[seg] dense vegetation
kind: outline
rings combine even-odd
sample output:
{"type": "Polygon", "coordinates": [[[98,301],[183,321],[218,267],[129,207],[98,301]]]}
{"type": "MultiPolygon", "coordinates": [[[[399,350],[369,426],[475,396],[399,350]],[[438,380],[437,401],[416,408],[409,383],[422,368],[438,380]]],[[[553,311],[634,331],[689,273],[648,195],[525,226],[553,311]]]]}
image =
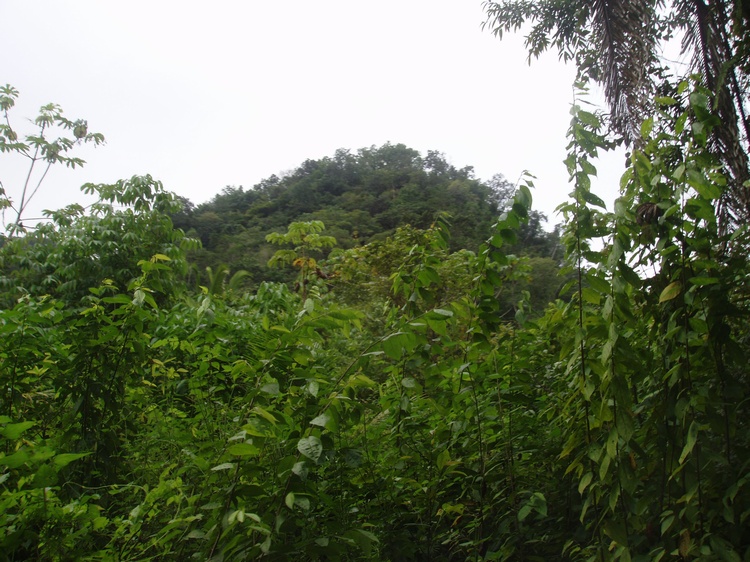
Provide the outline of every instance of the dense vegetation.
{"type": "MultiPolygon", "coordinates": [[[[385,239],[402,226],[427,229],[440,213],[451,212],[451,250],[466,249],[474,251],[489,237],[493,223],[512,200],[514,187],[499,174],[486,183],[475,179],[471,168],[455,169],[439,152],[431,151],[425,156],[401,144],[388,144],[356,151],[340,150],[331,157],[307,161],[282,178],[271,176],[248,190],[241,187],[227,187],[210,201],[197,206],[183,198],[180,211],[172,215],[174,225],[202,242],[202,247],[189,255],[197,278],[206,281],[205,267],[214,269],[222,264],[249,272],[248,284],[269,280],[288,280],[289,276],[279,270],[269,269],[268,262],[276,249],[265,239],[269,233],[283,231],[294,221],[323,221],[328,234],[336,238],[337,247],[346,249],[385,239]]],[[[545,216],[532,210],[529,223],[523,227],[520,243],[512,250],[560,262],[562,257],[556,233],[544,232],[545,216]]]]}
{"type": "MultiPolygon", "coordinates": [[[[528,178],[507,199],[451,167],[432,176],[432,165],[405,147],[388,145],[306,164],[289,177],[265,182],[249,191],[232,189],[195,210],[148,176],[83,188],[100,199],[87,210],[75,205],[53,213],[46,224],[24,234],[20,211],[0,249],[0,560],[726,560],[750,560],[750,436],[744,427],[750,413],[748,228],[739,224],[746,183],[716,145],[717,131],[726,126],[715,91],[696,76],[667,85],[637,129],[615,207],[610,212],[590,189],[596,155],[623,137],[608,131],[608,118],[573,105],[567,164],[572,186],[560,234],[565,256],[560,297],[533,311],[534,255],[518,257],[534,215],[528,178]],[[451,196],[451,184],[489,218],[495,208],[504,211],[486,231],[472,231],[459,213],[447,218],[423,200],[451,196]],[[261,268],[219,252],[235,237],[264,250],[263,258],[293,273],[290,284],[257,278],[261,268]],[[377,167],[366,163],[378,154],[409,156],[408,164],[377,167]],[[191,260],[210,258],[209,268],[197,287],[191,260]],[[388,221],[410,209],[409,226],[388,221]],[[391,206],[371,207],[390,189],[391,206]],[[378,191],[376,178],[401,178],[378,191]],[[337,184],[330,179],[348,168],[353,175],[337,184]]],[[[51,106],[38,134],[19,140],[7,117],[16,93],[7,87],[0,99],[7,123],[0,125],[1,151],[28,154],[31,166],[60,161],[90,134],[51,106]],[[55,124],[75,137],[53,149],[44,132],[55,124]]]]}

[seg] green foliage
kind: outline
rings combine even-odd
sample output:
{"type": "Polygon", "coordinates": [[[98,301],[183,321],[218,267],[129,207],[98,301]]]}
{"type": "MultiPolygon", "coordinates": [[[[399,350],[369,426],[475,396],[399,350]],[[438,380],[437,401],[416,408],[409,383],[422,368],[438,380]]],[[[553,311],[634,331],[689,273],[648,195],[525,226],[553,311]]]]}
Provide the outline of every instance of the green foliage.
{"type": "MultiPolygon", "coordinates": [[[[608,122],[614,137],[628,145],[642,150],[642,124],[667,106],[678,103],[673,94],[682,81],[697,78],[710,95],[713,120],[706,148],[723,167],[726,183],[719,215],[723,227],[740,226],[750,218],[747,183],[750,179],[750,122],[747,117],[750,82],[750,12],[746,0],[730,0],[709,6],[703,2],[668,1],[660,3],[643,0],[592,2],[573,0],[486,0],[483,4],[487,17],[485,24],[500,38],[507,32],[527,29],[526,44],[530,59],[552,48],[557,49],[561,59],[575,62],[580,80],[596,82],[601,85],[609,108],[608,122]],[[675,38],[680,38],[682,59],[689,63],[677,66],[666,54],[673,46],[675,38]]],[[[699,136],[707,132],[695,132],[699,136]]]]}
{"type": "Polygon", "coordinates": [[[335,237],[320,234],[326,229],[322,221],[310,221],[308,222],[295,222],[290,224],[286,233],[282,234],[274,232],[265,237],[268,242],[279,245],[295,245],[294,249],[283,249],[276,252],[269,261],[270,266],[282,264],[290,265],[300,270],[297,284],[305,301],[308,290],[308,285],[316,276],[321,279],[324,275],[320,270],[316,261],[311,254],[336,245],[335,237]]]}
{"type": "Polygon", "coordinates": [[[19,92],[7,83],[0,90],[0,107],[4,122],[0,123],[0,153],[16,155],[28,160],[28,168],[24,183],[16,189],[5,187],[0,180],[0,209],[3,215],[3,225],[5,226],[5,212],[8,208],[16,214],[15,220],[7,226],[12,235],[25,230],[23,223],[24,212],[39,190],[53,164],[63,164],[71,169],[86,163],[80,158],[68,154],[75,147],[85,143],[104,144],[103,134],[89,132],[87,121],[80,119],[74,121],[64,117],[62,109],[56,104],[48,104],[41,107],[38,115],[33,122],[36,128],[35,133],[25,135],[21,141],[17,130],[11,124],[10,111],[15,105],[19,92]],[[17,198],[11,198],[17,193],[17,198]],[[55,134],[60,135],[52,139],[55,134]]]}
{"type": "MultiPolygon", "coordinates": [[[[356,151],[339,150],[331,157],[306,161],[284,177],[272,176],[249,189],[227,187],[211,201],[195,207],[188,201],[172,216],[176,227],[201,240],[204,248],[189,255],[201,271],[207,266],[214,268],[222,263],[249,271],[256,284],[262,280],[291,281],[290,277],[281,270],[266,267],[276,249],[266,241],[272,232],[284,232],[290,223],[319,221],[325,223],[327,234],[334,237],[339,248],[350,249],[393,236],[397,228],[408,226],[427,230],[440,213],[449,212],[451,216],[451,250],[466,249],[473,251],[490,235],[491,226],[513,198],[513,186],[499,174],[486,182],[475,179],[471,168],[457,169],[449,164],[441,153],[430,151],[425,156],[400,144],[388,144],[356,151]]],[[[561,252],[556,253],[556,237],[544,231],[545,216],[532,210],[530,223],[523,226],[515,253],[526,253],[561,260],[561,252]]]]}
{"type": "Polygon", "coordinates": [[[0,249],[0,262],[3,271],[0,275],[0,295],[7,305],[23,294],[56,296],[70,302],[80,302],[89,296],[89,288],[98,287],[106,281],[121,290],[127,288],[141,273],[139,260],[148,260],[155,255],[165,256],[170,265],[158,264],[152,274],[153,288],[168,294],[184,284],[174,273],[185,274],[187,265],[182,249],[196,247],[197,241],[186,238],[182,232],[174,229],[167,214],[174,209],[175,202],[173,194],[164,191],[161,183],[148,176],[136,177],[109,185],[86,185],[81,189],[100,198],[87,209],[75,204],[58,211],[48,211],[49,221],[23,236],[7,239],[0,249]]]}
{"type": "Polygon", "coordinates": [[[206,267],[207,281],[208,283],[204,290],[210,295],[221,296],[227,293],[235,293],[240,289],[245,279],[251,276],[248,271],[241,270],[236,272],[230,276],[231,270],[224,264],[220,264],[215,270],[209,266],[206,267]]]}
{"type": "Polygon", "coordinates": [[[717,120],[708,110],[708,93],[685,82],[679,89],[684,112],[661,111],[642,126],[644,150],[634,152],[622,181],[622,193],[613,213],[605,213],[599,200],[590,191],[587,176],[594,172],[588,159],[607,144],[597,131],[598,117],[575,110],[570,134],[573,140],[568,165],[575,184],[572,202],[562,208],[569,218],[566,242],[576,277],[572,302],[551,318],[566,362],[567,391],[562,391],[565,445],[560,456],[568,461],[566,473],[581,496],[580,520],[588,534],[568,541],[564,551],[575,559],[663,559],[670,556],[739,559],[747,554],[748,545],[738,530],[747,514],[746,507],[745,473],[749,443],[739,430],[738,419],[744,415],[748,379],[739,359],[743,330],[732,321],[745,315],[742,303],[733,299],[727,284],[747,270],[747,262],[718,227],[716,202],[727,184],[718,162],[707,149],[707,135],[717,120]],[[588,241],[602,238],[604,248],[595,251],[588,241]]]}
{"type": "MultiPolygon", "coordinates": [[[[546,256],[519,257],[515,253],[533,221],[531,176],[525,175],[477,251],[452,249],[452,218],[438,213],[426,228],[398,227],[389,236],[317,257],[335,243],[320,220],[298,221],[269,236],[269,243],[289,244],[272,259],[300,268],[300,291],[269,281],[240,292],[243,271],[232,277],[226,264],[208,270],[208,286],[190,289],[186,253],[197,247],[169,218],[191,210],[147,176],[107,186],[84,186],[101,197],[88,214],[75,206],[50,215],[51,223],[0,247],[4,270],[0,333],[0,560],[589,560],[746,559],[750,554],[746,529],[750,512],[750,440],[742,425],[748,416],[747,229],[724,234],[718,208],[727,189],[726,171],[707,145],[716,120],[708,91],[686,81],[642,127],[642,149],[633,151],[612,212],[590,188],[596,155],[609,147],[600,115],[573,106],[566,165],[573,185],[559,242],[567,255],[562,297],[549,304],[557,263],[546,256]]],[[[385,163],[406,165],[417,156],[401,149],[379,152],[385,163]]],[[[438,173],[444,161],[432,154],[427,168],[438,173]]],[[[386,184],[399,176],[391,169],[379,168],[386,184]]]]}

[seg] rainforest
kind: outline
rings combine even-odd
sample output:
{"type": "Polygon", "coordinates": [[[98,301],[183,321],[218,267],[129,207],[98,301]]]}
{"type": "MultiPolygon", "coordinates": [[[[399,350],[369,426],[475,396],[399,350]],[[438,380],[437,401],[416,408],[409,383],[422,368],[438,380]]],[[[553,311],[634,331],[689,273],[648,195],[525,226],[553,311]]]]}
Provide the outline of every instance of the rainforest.
{"type": "MultiPolygon", "coordinates": [[[[487,25],[496,36],[530,24],[529,55],[554,47],[580,67],[567,141],[568,194],[562,194],[555,227],[533,207],[534,177],[477,179],[471,167],[456,169],[440,151],[419,152],[402,144],[346,148],[246,188],[233,185],[199,205],[170,191],[149,174],[81,188],[97,202],[51,210],[33,226],[22,214],[34,189],[12,197],[0,183],[0,201],[8,227],[0,239],[0,561],[281,560],[380,561],[541,560],[750,560],[750,371],[750,262],[746,105],[750,14],[740,4],[692,18],[689,4],[675,3],[678,13],[618,21],[617,3],[562,2],[486,2],[487,25]],[[703,63],[693,73],[653,77],[653,91],[640,84],[638,57],[654,65],[644,28],[722,38],[700,58],[705,42],[686,43],[703,63]],[[598,154],[627,145],[617,201],[609,208],[592,189],[598,154]],[[592,83],[603,83],[608,111],[586,104],[592,83]]],[[[0,157],[23,155],[32,169],[85,164],[73,155],[80,144],[104,142],[83,120],[68,120],[56,105],[44,106],[26,134],[12,113],[19,92],[9,85],[0,89],[0,157]]]]}

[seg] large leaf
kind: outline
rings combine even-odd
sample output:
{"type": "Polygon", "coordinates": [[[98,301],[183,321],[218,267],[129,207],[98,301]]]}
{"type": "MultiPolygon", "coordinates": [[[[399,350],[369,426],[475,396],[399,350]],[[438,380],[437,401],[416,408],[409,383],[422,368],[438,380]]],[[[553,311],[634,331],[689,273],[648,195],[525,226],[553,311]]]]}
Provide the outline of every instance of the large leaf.
{"type": "Polygon", "coordinates": [[[669,284],[661,293],[659,299],[659,304],[667,301],[672,300],[677,297],[680,293],[682,289],[682,285],[678,280],[669,284]]]}
{"type": "Polygon", "coordinates": [[[300,453],[314,461],[317,462],[321,455],[323,450],[322,444],[319,438],[314,436],[308,436],[310,437],[303,438],[299,440],[297,447],[300,453]]]}
{"type": "Polygon", "coordinates": [[[694,420],[689,427],[685,444],[679,458],[679,463],[682,464],[684,463],[688,456],[692,451],[697,441],[698,429],[698,425],[694,420]]]}
{"type": "Polygon", "coordinates": [[[33,421],[27,421],[23,422],[17,423],[7,425],[1,429],[0,428],[0,433],[6,438],[10,440],[15,440],[24,432],[28,429],[34,426],[37,423],[33,421]]]}
{"type": "Polygon", "coordinates": [[[54,457],[54,462],[57,466],[61,468],[67,466],[69,463],[89,455],[92,454],[88,452],[86,453],[67,453],[59,454],[54,457]]]}
{"type": "Polygon", "coordinates": [[[722,188],[709,180],[705,176],[702,172],[691,169],[687,171],[687,178],[688,184],[696,190],[702,198],[713,200],[722,196],[722,188]]]}
{"type": "Polygon", "coordinates": [[[259,449],[253,445],[248,443],[237,443],[230,446],[227,450],[229,454],[242,457],[245,456],[254,456],[259,454],[259,449]]]}
{"type": "Polygon", "coordinates": [[[338,431],[338,424],[336,419],[334,415],[330,411],[322,414],[311,420],[310,424],[316,426],[323,427],[333,432],[338,431]]]}

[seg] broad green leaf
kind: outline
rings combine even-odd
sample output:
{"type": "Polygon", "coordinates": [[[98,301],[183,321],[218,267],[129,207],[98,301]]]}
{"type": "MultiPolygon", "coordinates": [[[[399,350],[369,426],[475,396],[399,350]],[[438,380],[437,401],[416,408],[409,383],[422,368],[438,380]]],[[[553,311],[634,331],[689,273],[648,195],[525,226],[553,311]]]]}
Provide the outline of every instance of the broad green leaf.
{"type": "Polygon", "coordinates": [[[624,408],[618,408],[617,415],[617,430],[620,437],[627,443],[631,438],[635,432],[635,428],[632,415],[631,415],[630,411],[624,408]]]}
{"type": "Polygon", "coordinates": [[[436,460],[438,469],[442,470],[450,460],[450,455],[449,451],[445,448],[438,456],[436,460]]]}
{"type": "Polygon", "coordinates": [[[347,465],[354,468],[361,466],[364,461],[364,455],[361,450],[357,449],[347,448],[342,450],[344,460],[347,465]]]}
{"type": "Polygon", "coordinates": [[[698,286],[703,286],[707,285],[716,284],[720,282],[719,278],[713,277],[694,277],[690,279],[691,283],[698,286]]]}
{"type": "Polygon", "coordinates": [[[276,425],[277,419],[270,413],[266,410],[256,405],[251,411],[256,414],[270,422],[271,424],[276,425]]]}
{"type": "Polygon", "coordinates": [[[579,494],[583,494],[586,489],[591,482],[593,478],[593,472],[587,472],[581,479],[579,483],[578,490],[579,494]]]}
{"type": "Polygon", "coordinates": [[[43,464],[37,468],[31,485],[35,488],[45,488],[53,486],[57,483],[57,469],[50,464],[43,464]]]}
{"type": "Polygon", "coordinates": [[[426,319],[428,327],[432,330],[437,334],[443,336],[447,335],[447,327],[445,322],[441,320],[437,320],[433,317],[427,317],[426,319]]]}
{"type": "Polygon", "coordinates": [[[263,385],[260,389],[260,391],[268,394],[275,395],[279,395],[280,391],[279,383],[275,381],[273,382],[269,382],[263,385]]]}
{"type": "Polygon", "coordinates": [[[247,456],[254,456],[259,454],[259,449],[253,445],[248,443],[237,443],[230,446],[227,450],[229,454],[242,457],[247,456]]]}
{"type": "Polygon", "coordinates": [[[656,97],[655,98],[655,102],[660,105],[673,105],[677,103],[677,101],[675,98],[668,96],[658,96],[656,97]]]}
{"type": "Polygon", "coordinates": [[[304,348],[298,348],[292,351],[292,356],[293,360],[303,366],[307,366],[312,357],[312,353],[308,349],[304,348]]]}
{"type": "Polygon", "coordinates": [[[400,337],[404,332],[396,332],[383,339],[382,344],[384,353],[392,359],[397,360],[401,358],[401,355],[404,348],[400,337]]]}
{"type": "Polygon", "coordinates": [[[742,562],[742,559],[738,553],[733,549],[732,545],[725,540],[715,535],[709,539],[712,550],[719,555],[720,559],[727,562],[742,562]]]}
{"type": "Polygon", "coordinates": [[[708,180],[703,173],[697,170],[691,169],[687,171],[687,183],[696,190],[700,196],[705,199],[712,200],[719,198],[722,194],[722,188],[714,183],[708,180]]]}
{"type": "Polygon", "coordinates": [[[607,474],[611,463],[612,458],[608,455],[604,455],[601,463],[599,467],[599,476],[601,481],[605,480],[607,474]]]}
{"type": "Polygon", "coordinates": [[[330,415],[326,413],[322,414],[321,414],[312,420],[310,422],[311,425],[317,425],[315,426],[325,427],[327,423],[328,423],[330,419],[330,415]]]}
{"type": "Polygon", "coordinates": [[[581,293],[583,300],[592,304],[597,305],[601,302],[601,294],[589,287],[584,287],[581,293]]]}
{"type": "Polygon", "coordinates": [[[70,463],[78,459],[82,458],[91,454],[89,451],[85,453],[67,453],[59,454],[54,457],[54,463],[60,468],[67,466],[70,463]]]}
{"type": "Polygon", "coordinates": [[[598,128],[601,124],[599,117],[593,113],[582,110],[579,109],[575,114],[575,115],[580,122],[592,128],[598,128]]]}
{"type": "Polygon", "coordinates": [[[694,420],[690,425],[688,431],[686,441],[681,454],[679,458],[679,463],[682,464],[684,463],[688,456],[692,451],[697,441],[698,429],[698,425],[694,420]]]}
{"type": "Polygon", "coordinates": [[[6,466],[10,468],[16,468],[20,466],[26,462],[30,459],[29,450],[25,448],[23,448],[8,456],[0,457],[0,466],[6,466]]]}
{"type": "Polygon", "coordinates": [[[517,517],[520,522],[524,521],[528,516],[531,512],[532,509],[530,505],[526,504],[519,509],[517,517]]]}
{"type": "Polygon", "coordinates": [[[318,382],[314,380],[310,380],[307,385],[306,388],[307,392],[312,396],[316,398],[319,390],[319,384],[318,382]]]}
{"type": "Polygon", "coordinates": [[[517,517],[520,522],[524,521],[533,510],[542,516],[547,516],[547,504],[545,496],[541,492],[536,492],[531,495],[526,503],[519,509],[517,517]]]}
{"type": "Polygon", "coordinates": [[[688,112],[684,112],[679,116],[675,122],[675,132],[678,136],[683,133],[687,120],[688,116],[688,112]]]}
{"type": "Polygon", "coordinates": [[[440,283],[440,276],[434,268],[429,267],[425,267],[417,276],[419,280],[423,285],[438,284],[440,283]]]}
{"type": "Polygon", "coordinates": [[[296,475],[302,480],[306,479],[309,471],[306,466],[306,461],[299,461],[294,464],[292,468],[292,472],[296,475]]]}
{"type": "Polygon", "coordinates": [[[245,441],[246,438],[247,440],[247,431],[245,430],[240,430],[240,431],[228,439],[229,442],[240,442],[245,441]]]}
{"type": "Polygon", "coordinates": [[[310,437],[303,438],[299,440],[297,447],[300,453],[314,461],[317,462],[321,455],[323,450],[322,444],[319,438],[314,436],[308,436],[310,437]]]}
{"type": "Polygon", "coordinates": [[[642,283],[638,275],[633,269],[623,262],[619,262],[617,267],[619,272],[627,283],[636,288],[640,287],[642,283]]]}
{"type": "Polygon", "coordinates": [[[595,166],[589,161],[585,159],[579,160],[579,164],[584,174],[590,175],[597,176],[597,170],[595,166]]]}
{"type": "Polygon", "coordinates": [[[363,387],[372,388],[378,385],[372,379],[361,373],[357,373],[359,374],[354,375],[349,378],[348,384],[354,387],[363,387]]]}
{"type": "Polygon", "coordinates": [[[692,92],[689,97],[690,103],[692,106],[707,109],[709,105],[709,101],[708,97],[704,94],[697,92],[692,92]]]}
{"type": "Polygon", "coordinates": [[[102,298],[102,301],[111,304],[122,304],[126,305],[131,303],[131,299],[127,295],[121,294],[102,298]]]}
{"type": "Polygon", "coordinates": [[[330,431],[334,432],[338,431],[338,425],[336,417],[331,411],[321,414],[312,420],[311,420],[310,424],[313,425],[326,428],[330,431]]]}
{"type": "Polygon", "coordinates": [[[517,202],[523,205],[528,208],[531,208],[532,202],[532,196],[531,192],[526,185],[520,185],[516,194],[516,198],[517,202]]]}
{"type": "Polygon", "coordinates": [[[641,128],[641,135],[643,139],[648,139],[650,135],[653,128],[654,122],[653,117],[649,117],[642,123],[641,128]]]}
{"type": "Polygon", "coordinates": [[[370,532],[359,529],[352,529],[343,534],[343,537],[351,541],[359,547],[367,557],[371,553],[372,547],[374,543],[379,542],[376,536],[370,532]]]}
{"type": "Polygon", "coordinates": [[[236,464],[227,462],[228,463],[222,463],[211,468],[212,471],[219,471],[230,470],[234,468],[236,464]]]}
{"type": "Polygon", "coordinates": [[[378,543],[380,542],[376,535],[369,531],[367,531],[363,529],[355,529],[355,531],[366,537],[368,540],[374,543],[378,543]]]}
{"type": "Polygon", "coordinates": [[[516,231],[508,228],[504,228],[499,231],[499,234],[504,243],[512,245],[517,242],[517,236],[516,231]]]}
{"type": "Polygon", "coordinates": [[[438,317],[442,317],[444,319],[451,318],[453,315],[453,311],[449,310],[437,308],[431,311],[431,313],[438,316],[438,317]]]}
{"type": "Polygon", "coordinates": [[[628,546],[628,536],[624,524],[621,522],[609,519],[604,522],[604,531],[610,538],[620,545],[624,546],[628,546]]]}
{"type": "Polygon", "coordinates": [[[660,531],[662,536],[664,536],[666,532],[668,532],[671,527],[673,523],[675,518],[674,514],[671,514],[664,518],[664,519],[661,524],[661,528],[660,531]]]}
{"type": "Polygon", "coordinates": [[[609,294],[611,290],[611,287],[608,281],[597,275],[593,271],[587,272],[586,278],[593,289],[600,293],[605,294],[609,294]]]}
{"type": "Polygon", "coordinates": [[[661,293],[659,299],[659,304],[667,301],[672,300],[680,294],[682,289],[682,285],[678,280],[669,284],[661,293]]]}
{"type": "Polygon", "coordinates": [[[606,444],[606,451],[607,455],[613,458],[617,457],[617,447],[619,436],[616,426],[610,430],[606,444]]]}
{"type": "Polygon", "coordinates": [[[588,203],[606,209],[606,205],[604,201],[599,197],[593,193],[589,191],[583,191],[583,199],[588,203]]]}
{"type": "Polygon", "coordinates": [[[266,554],[270,551],[272,540],[271,534],[269,534],[264,541],[260,546],[261,552],[265,553],[266,554]]]}
{"type": "Polygon", "coordinates": [[[295,495],[293,492],[289,492],[285,497],[285,503],[287,507],[291,510],[293,510],[295,501],[295,495]]]}
{"type": "Polygon", "coordinates": [[[10,440],[14,440],[19,438],[21,434],[36,424],[36,422],[32,421],[21,422],[12,424],[8,424],[4,427],[0,429],[0,433],[6,438],[10,440]]]}

